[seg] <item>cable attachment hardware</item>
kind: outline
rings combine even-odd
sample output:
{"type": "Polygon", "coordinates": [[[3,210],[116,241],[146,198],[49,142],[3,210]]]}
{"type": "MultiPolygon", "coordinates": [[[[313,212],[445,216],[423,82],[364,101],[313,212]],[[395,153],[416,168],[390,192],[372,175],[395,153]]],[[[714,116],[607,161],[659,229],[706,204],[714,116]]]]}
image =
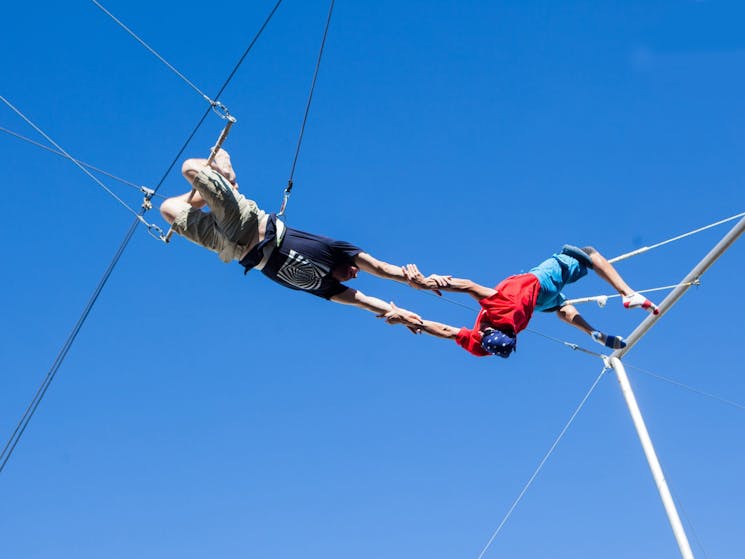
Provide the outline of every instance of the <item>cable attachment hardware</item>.
{"type": "Polygon", "coordinates": [[[230,113],[228,109],[225,105],[218,101],[213,101],[209,104],[211,104],[212,110],[221,118],[230,122],[235,123],[236,119],[230,113]]]}
{"type": "Polygon", "coordinates": [[[605,307],[607,303],[608,297],[607,295],[604,295],[597,297],[596,301],[598,305],[601,309],[605,307]]]}
{"type": "Polygon", "coordinates": [[[156,239],[160,240],[165,241],[165,236],[163,230],[157,225],[150,223],[144,219],[143,215],[137,215],[137,219],[145,226],[147,230],[149,235],[156,239]]]}
{"type": "Polygon", "coordinates": [[[148,210],[152,209],[152,202],[151,200],[155,192],[153,189],[148,188],[144,186],[140,186],[140,191],[144,193],[144,197],[143,202],[141,206],[144,211],[148,211],[148,210]]]}
{"type": "Polygon", "coordinates": [[[281,205],[280,211],[277,213],[277,217],[283,217],[285,212],[288,201],[290,197],[294,182],[290,179],[287,186],[284,190],[283,197],[283,201],[281,205]]]}

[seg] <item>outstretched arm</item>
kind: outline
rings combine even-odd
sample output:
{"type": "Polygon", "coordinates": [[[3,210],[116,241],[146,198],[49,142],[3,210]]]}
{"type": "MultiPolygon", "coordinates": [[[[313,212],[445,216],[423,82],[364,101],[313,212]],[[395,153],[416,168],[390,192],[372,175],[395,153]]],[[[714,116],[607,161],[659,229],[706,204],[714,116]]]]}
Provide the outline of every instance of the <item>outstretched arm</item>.
{"type": "MultiPolygon", "coordinates": [[[[497,290],[478,284],[470,279],[456,278],[449,276],[437,276],[438,284],[438,289],[443,291],[460,292],[469,294],[477,300],[480,300],[495,294],[497,290]]],[[[410,283],[419,285],[423,288],[427,288],[423,282],[427,280],[414,264],[409,264],[404,268],[404,272],[410,283]]]]}
{"type": "Polygon", "coordinates": [[[433,274],[426,278],[422,277],[420,283],[415,283],[411,282],[405,272],[404,267],[393,265],[375,258],[368,253],[362,252],[355,257],[355,264],[362,270],[373,275],[386,279],[407,283],[413,287],[419,289],[432,289],[439,295],[438,287],[443,284],[442,276],[433,274]]]}
{"type": "MultiPolygon", "coordinates": [[[[460,330],[460,328],[433,321],[420,319],[420,323],[414,327],[407,325],[414,333],[426,333],[433,336],[448,339],[455,339],[460,330]]],[[[407,324],[395,315],[396,312],[401,311],[392,301],[390,304],[393,310],[392,316],[386,316],[386,321],[390,324],[407,324]]]]}
{"type": "Polygon", "coordinates": [[[414,313],[405,309],[399,308],[378,298],[366,295],[360,291],[351,288],[347,288],[341,293],[331,298],[332,301],[343,304],[351,305],[375,313],[377,317],[382,318],[404,324],[411,329],[418,328],[422,322],[421,317],[414,313]]]}

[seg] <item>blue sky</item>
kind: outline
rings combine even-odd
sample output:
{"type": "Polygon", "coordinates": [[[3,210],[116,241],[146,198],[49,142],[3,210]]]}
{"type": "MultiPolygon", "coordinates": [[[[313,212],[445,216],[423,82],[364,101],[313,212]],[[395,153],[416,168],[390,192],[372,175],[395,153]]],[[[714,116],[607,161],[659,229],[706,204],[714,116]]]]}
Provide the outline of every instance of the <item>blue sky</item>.
{"type": "MultiPolygon", "coordinates": [[[[473,358],[448,341],[410,335],[365,313],[281,288],[178,238],[167,247],[138,230],[0,479],[3,557],[28,558],[379,557],[475,558],[603,366],[600,361],[526,331],[510,361],[473,358]]],[[[354,242],[381,259],[494,284],[509,274],[525,271],[567,242],[593,245],[610,257],[743,211],[745,66],[744,9],[738,2],[385,2],[337,2],[287,216],[289,225],[354,242]]],[[[205,109],[205,101],[90,2],[5,5],[3,95],[74,156],[138,184],[155,186],[205,109]]],[[[736,402],[745,403],[741,355],[743,302],[733,284],[745,271],[745,247],[740,240],[626,357],[628,371],[697,556],[736,558],[745,554],[743,410],[640,373],[632,365],[736,402]]],[[[10,435],[132,222],[132,216],[70,162],[2,133],[4,189],[0,432],[10,435]]],[[[616,381],[606,375],[485,557],[677,557],[673,538],[616,381]]],[[[277,211],[286,184],[328,4],[286,0],[221,99],[238,119],[228,141],[242,190],[268,211],[277,211]]],[[[206,93],[214,96],[274,2],[148,2],[111,0],[103,4],[206,93]]],[[[619,271],[638,290],[678,282],[728,229],[723,226],[620,264],[619,271]]],[[[354,286],[445,323],[471,325],[474,312],[368,276],[354,286]]],[[[622,309],[618,302],[581,308],[591,323],[626,336],[646,315],[622,309]]],[[[548,315],[539,315],[530,328],[595,350],[599,345],[548,315]]],[[[186,153],[205,157],[223,124],[211,114],[186,153]]],[[[0,126],[43,142],[18,116],[2,106],[0,126]]],[[[592,276],[567,290],[571,297],[610,292],[592,276]]],[[[136,209],[142,200],[135,190],[105,178],[106,184],[136,209]]],[[[159,190],[164,196],[183,192],[188,185],[172,172],[159,190]]]]}

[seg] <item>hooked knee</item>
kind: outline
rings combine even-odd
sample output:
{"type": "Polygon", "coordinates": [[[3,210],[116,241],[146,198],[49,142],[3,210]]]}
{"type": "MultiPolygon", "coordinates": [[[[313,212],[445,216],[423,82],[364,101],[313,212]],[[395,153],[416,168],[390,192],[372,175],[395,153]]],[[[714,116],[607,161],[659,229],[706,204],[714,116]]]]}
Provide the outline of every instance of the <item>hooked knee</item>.
{"type": "Polygon", "coordinates": [[[180,205],[176,199],[172,198],[169,198],[162,202],[159,209],[162,216],[169,224],[173,224],[177,214],[180,209],[180,205]]]}
{"type": "Polygon", "coordinates": [[[191,182],[199,171],[204,167],[204,160],[193,158],[192,159],[188,159],[183,162],[181,172],[184,177],[191,182]]]}

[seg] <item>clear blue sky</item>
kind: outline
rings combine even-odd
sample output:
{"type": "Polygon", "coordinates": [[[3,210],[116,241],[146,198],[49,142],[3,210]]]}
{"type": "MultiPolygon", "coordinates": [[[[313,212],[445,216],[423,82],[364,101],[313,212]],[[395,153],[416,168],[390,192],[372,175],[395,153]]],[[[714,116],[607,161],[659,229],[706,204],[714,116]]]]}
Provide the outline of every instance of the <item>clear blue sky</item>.
{"type": "MultiPolygon", "coordinates": [[[[513,359],[472,358],[453,343],[386,326],[365,312],[289,291],[178,238],[167,247],[138,230],[0,479],[0,538],[3,558],[256,558],[475,558],[601,369],[601,362],[526,331],[513,359]]],[[[381,259],[494,284],[507,275],[527,270],[566,242],[594,245],[610,257],[743,211],[745,123],[745,7],[735,1],[523,2],[387,0],[337,3],[288,212],[289,225],[354,242],[381,259]]],[[[90,2],[46,2],[4,5],[2,94],[73,155],[138,184],[155,186],[206,107],[205,101],[90,2]]],[[[0,435],[10,435],[132,222],[132,216],[70,162],[2,133],[3,185],[0,435]]],[[[678,552],[616,381],[607,374],[490,550],[487,558],[677,558],[678,552]]],[[[696,556],[722,559],[744,557],[745,411],[628,369],[673,492],[682,506],[696,556]]],[[[278,209],[287,178],[328,5],[325,1],[286,0],[221,99],[239,119],[228,141],[242,189],[269,211],[278,209]]],[[[630,354],[625,362],[725,398],[745,403],[742,346],[744,303],[736,284],[745,273],[745,241],[739,241],[630,354]]],[[[104,4],[208,95],[215,95],[274,2],[108,1],[104,4]]],[[[628,282],[640,289],[678,282],[726,231],[726,225],[618,265],[628,282]]],[[[474,312],[368,276],[355,286],[445,323],[471,325],[474,312]]],[[[612,303],[582,307],[588,319],[606,330],[627,336],[645,316],[612,303]]],[[[539,315],[532,329],[595,349],[601,347],[549,315],[539,315]]],[[[188,156],[206,156],[223,123],[212,114],[188,149],[188,156]]],[[[3,105],[0,125],[40,141],[35,132],[3,105]]],[[[593,276],[569,289],[570,297],[609,293],[593,276]]],[[[104,182],[135,208],[141,201],[136,190],[104,178],[104,182]]],[[[169,196],[186,190],[184,179],[171,172],[159,192],[169,196]]]]}

